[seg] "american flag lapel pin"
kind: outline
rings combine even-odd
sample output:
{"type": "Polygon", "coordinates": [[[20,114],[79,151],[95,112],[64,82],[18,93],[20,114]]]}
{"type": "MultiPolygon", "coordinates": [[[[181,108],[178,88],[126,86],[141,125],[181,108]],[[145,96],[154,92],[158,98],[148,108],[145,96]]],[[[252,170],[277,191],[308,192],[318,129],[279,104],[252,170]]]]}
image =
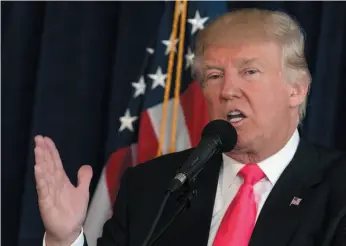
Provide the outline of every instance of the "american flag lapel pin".
{"type": "Polygon", "coordinates": [[[295,206],[299,206],[299,205],[302,200],[302,198],[297,197],[293,197],[292,202],[291,200],[290,206],[295,205],[295,206]]]}

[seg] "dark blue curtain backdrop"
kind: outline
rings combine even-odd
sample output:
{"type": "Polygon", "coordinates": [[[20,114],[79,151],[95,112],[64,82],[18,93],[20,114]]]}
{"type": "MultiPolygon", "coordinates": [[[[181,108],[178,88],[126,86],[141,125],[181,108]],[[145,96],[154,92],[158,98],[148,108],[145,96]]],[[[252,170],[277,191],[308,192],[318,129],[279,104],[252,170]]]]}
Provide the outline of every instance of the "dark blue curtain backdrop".
{"type": "MultiPolygon", "coordinates": [[[[103,166],[112,150],[108,146],[110,130],[119,128],[119,118],[125,110],[132,91],[131,82],[133,73],[140,69],[145,50],[153,40],[165,5],[170,4],[173,8],[174,2],[1,2],[1,29],[2,121],[2,243],[6,246],[34,246],[41,245],[44,230],[39,214],[33,172],[33,135],[42,134],[51,136],[57,144],[63,159],[65,168],[72,181],[76,183],[76,174],[79,167],[84,164],[92,164],[94,171],[91,192],[93,192],[103,166]]],[[[306,55],[313,76],[312,89],[309,99],[308,115],[301,130],[303,136],[316,143],[340,149],[346,150],[345,110],[346,106],[346,82],[343,76],[346,70],[346,3],[340,2],[235,2],[228,2],[229,10],[245,7],[256,7],[270,9],[280,9],[292,14],[299,20],[307,35],[306,55]]]]}

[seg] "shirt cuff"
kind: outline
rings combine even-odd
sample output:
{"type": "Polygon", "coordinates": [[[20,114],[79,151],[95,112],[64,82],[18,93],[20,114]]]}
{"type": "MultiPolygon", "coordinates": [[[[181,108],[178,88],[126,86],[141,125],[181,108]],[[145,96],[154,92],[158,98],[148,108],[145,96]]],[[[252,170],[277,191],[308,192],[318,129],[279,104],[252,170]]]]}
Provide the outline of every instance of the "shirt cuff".
{"type": "MultiPolygon", "coordinates": [[[[83,246],[84,244],[84,236],[83,234],[84,232],[82,227],[80,235],[78,237],[70,246],[83,246]]],[[[46,232],[44,235],[43,242],[43,246],[46,246],[45,240],[46,236],[46,232]]]]}

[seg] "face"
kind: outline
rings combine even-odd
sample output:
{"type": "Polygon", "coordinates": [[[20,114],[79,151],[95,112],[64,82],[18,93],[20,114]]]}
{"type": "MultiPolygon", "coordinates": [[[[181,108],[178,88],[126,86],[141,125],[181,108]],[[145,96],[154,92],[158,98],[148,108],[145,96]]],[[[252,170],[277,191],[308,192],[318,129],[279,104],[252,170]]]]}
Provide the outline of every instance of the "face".
{"type": "Polygon", "coordinates": [[[225,44],[217,44],[211,45],[204,51],[202,68],[203,90],[208,106],[209,113],[211,120],[218,119],[224,119],[229,121],[236,128],[238,135],[238,142],[236,147],[232,152],[257,152],[264,148],[269,148],[274,145],[279,141],[286,138],[296,128],[298,119],[298,106],[304,99],[304,88],[293,84],[286,81],[281,66],[282,62],[281,51],[278,45],[274,43],[263,42],[259,43],[225,44]]]}

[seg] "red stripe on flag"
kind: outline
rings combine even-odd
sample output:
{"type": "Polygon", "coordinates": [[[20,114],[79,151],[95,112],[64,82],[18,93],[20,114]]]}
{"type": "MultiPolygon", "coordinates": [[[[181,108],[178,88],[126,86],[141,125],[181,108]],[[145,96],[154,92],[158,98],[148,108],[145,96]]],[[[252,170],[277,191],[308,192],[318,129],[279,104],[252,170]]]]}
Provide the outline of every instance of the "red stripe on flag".
{"type": "Polygon", "coordinates": [[[156,157],[158,146],[158,142],[148,111],[143,111],[145,112],[142,112],[141,116],[138,140],[138,150],[137,152],[138,156],[137,160],[138,159],[137,163],[142,163],[150,160],[156,157]]]}
{"type": "Polygon", "coordinates": [[[155,133],[152,126],[149,115],[146,111],[141,114],[141,118],[137,151],[138,160],[133,160],[132,150],[131,146],[126,147],[122,148],[111,154],[106,165],[106,178],[107,186],[109,193],[111,204],[113,204],[116,198],[119,189],[121,177],[126,169],[131,166],[135,163],[141,163],[147,161],[156,157],[156,153],[158,146],[158,144],[155,133]]]}
{"type": "Polygon", "coordinates": [[[130,146],[119,149],[115,152],[112,153],[106,165],[106,170],[105,172],[108,191],[110,198],[111,204],[113,204],[116,198],[119,189],[120,183],[121,178],[124,172],[128,167],[132,166],[132,153],[131,146],[130,146]]]}
{"type": "Polygon", "coordinates": [[[190,136],[191,146],[194,147],[199,143],[201,137],[201,133],[204,127],[209,121],[209,117],[207,109],[207,105],[202,91],[200,87],[196,81],[189,85],[188,89],[181,95],[181,104],[184,114],[185,120],[190,136]]]}

